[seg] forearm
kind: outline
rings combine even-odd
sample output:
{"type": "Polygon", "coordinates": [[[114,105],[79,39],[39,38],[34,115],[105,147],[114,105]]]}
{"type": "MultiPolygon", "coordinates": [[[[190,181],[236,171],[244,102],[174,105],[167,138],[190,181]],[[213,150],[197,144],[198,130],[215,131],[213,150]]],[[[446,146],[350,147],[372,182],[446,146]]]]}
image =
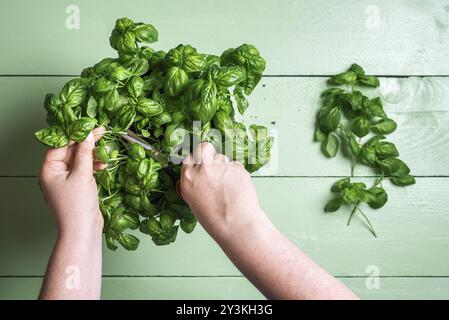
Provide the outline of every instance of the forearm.
{"type": "Polygon", "coordinates": [[[47,268],[46,275],[39,297],[41,299],[99,299],[101,291],[101,275],[102,241],[101,232],[92,232],[80,236],[62,234],[58,236],[50,261],[47,268]]]}
{"type": "Polygon", "coordinates": [[[240,229],[223,236],[217,235],[215,238],[228,256],[239,269],[267,298],[274,299],[358,299],[355,295],[341,283],[306,256],[300,249],[280,233],[262,212],[261,217],[256,223],[249,224],[240,229]]]}

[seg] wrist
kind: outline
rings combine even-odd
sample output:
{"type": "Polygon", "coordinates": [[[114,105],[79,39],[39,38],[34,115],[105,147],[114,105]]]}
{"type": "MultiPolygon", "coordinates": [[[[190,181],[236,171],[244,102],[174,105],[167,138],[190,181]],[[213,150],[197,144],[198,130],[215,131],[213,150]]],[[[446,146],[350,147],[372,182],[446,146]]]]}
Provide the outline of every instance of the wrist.
{"type": "Polygon", "coordinates": [[[264,234],[275,227],[260,207],[250,209],[242,214],[242,210],[236,214],[227,215],[226,220],[222,227],[214,237],[218,241],[227,243],[235,241],[239,242],[243,240],[242,237],[251,237],[259,235],[263,232],[264,234]]]}
{"type": "Polygon", "coordinates": [[[58,239],[66,240],[76,242],[94,242],[97,240],[101,241],[102,237],[104,221],[100,211],[89,216],[95,217],[93,219],[83,220],[79,219],[72,223],[60,224],[58,228],[58,239]]]}

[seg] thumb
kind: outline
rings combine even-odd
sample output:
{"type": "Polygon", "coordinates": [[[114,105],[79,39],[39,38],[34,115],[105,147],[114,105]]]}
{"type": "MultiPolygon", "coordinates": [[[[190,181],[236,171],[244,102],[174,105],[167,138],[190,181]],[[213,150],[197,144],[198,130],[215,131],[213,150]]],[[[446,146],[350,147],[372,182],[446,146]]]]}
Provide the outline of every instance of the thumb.
{"type": "Polygon", "coordinates": [[[74,162],[72,170],[73,173],[78,175],[87,175],[91,176],[93,171],[93,150],[95,147],[95,143],[92,131],[86,138],[83,142],[79,143],[77,147],[74,159],[74,162]]]}

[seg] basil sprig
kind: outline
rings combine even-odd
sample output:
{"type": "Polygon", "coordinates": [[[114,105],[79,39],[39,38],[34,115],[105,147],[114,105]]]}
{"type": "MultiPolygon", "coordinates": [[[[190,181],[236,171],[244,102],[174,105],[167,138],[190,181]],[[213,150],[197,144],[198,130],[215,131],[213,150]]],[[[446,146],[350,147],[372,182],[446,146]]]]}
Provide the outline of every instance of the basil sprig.
{"type": "Polygon", "coordinates": [[[356,212],[362,217],[371,233],[376,236],[374,229],[366,214],[361,210],[361,206],[364,202],[374,209],[379,209],[387,202],[388,196],[382,185],[383,180],[388,177],[392,183],[398,186],[407,186],[415,183],[415,179],[410,173],[410,168],[399,158],[399,152],[394,144],[385,140],[387,135],[398,129],[395,121],[388,117],[384,110],[380,97],[369,98],[360,91],[362,87],[370,87],[375,88],[379,86],[379,80],[375,76],[367,75],[361,66],[354,64],[347,71],[333,76],[327,81],[330,86],[321,94],[322,104],[317,116],[314,140],[321,143],[322,153],[327,157],[335,157],[340,149],[351,158],[351,178],[354,174],[354,169],[357,164],[362,164],[373,168],[379,176],[369,189],[363,182],[351,182],[350,177],[344,178],[336,182],[331,189],[335,196],[324,208],[325,212],[335,212],[345,204],[353,207],[348,221],[348,225],[356,212]]]}
{"type": "Polygon", "coordinates": [[[143,148],[136,144],[129,145],[119,134],[130,130],[146,140],[166,157],[177,152],[188,141],[209,141],[233,160],[241,161],[249,172],[256,171],[269,160],[272,140],[266,127],[255,125],[246,126],[235,119],[235,109],[242,115],[249,106],[247,99],[261,79],[265,66],[265,61],[253,45],[246,44],[224,51],[221,56],[201,53],[189,44],[181,44],[168,51],[156,51],[146,45],[158,41],[158,32],[151,24],[137,23],[125,17],[117,20],[109,40],[112,47],[118,51],[118,57],[103,59],[94,65],[83,70],[80,77],[69,81],[58,95],[48,94],[44,102],[49,126],[35,133],[37,140],[49,147],[56,148],[65,146],[72,140],[81,143],[97,124],[104,126],[108,129],[93,152],[98,161],[108,164],[107,169],[95,173],[101,208],[105,221],[104,232],[107,246],[112,250],[116,250],[118,244],[129,250],[136,250],[140,240],[128,230],[138,230],[150,236],[156,245],[165,245],[175,241],[178,229],[190,234],[195,227],[196,221],[190,209],[176,192],[176,183],[180,175],[180,164],[170,163],[168,168],[151,158],[143,148]],[[218,129],[223,135],[222,141],[216,141],[210,129],[218,129]],[[201,128],[195,132],[193,121],[201,121],[201,128]],[[236,135],[232,129],[241,129],[236,135]]]}

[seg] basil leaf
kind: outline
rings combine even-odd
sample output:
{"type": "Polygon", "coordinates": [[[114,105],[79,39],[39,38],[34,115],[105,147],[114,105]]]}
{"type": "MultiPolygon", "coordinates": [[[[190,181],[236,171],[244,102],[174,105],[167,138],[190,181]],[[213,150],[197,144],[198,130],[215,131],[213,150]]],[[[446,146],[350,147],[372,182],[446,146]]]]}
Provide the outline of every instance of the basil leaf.
{"type": "Polygon", "coordinates": [[[371,131],[377,134],[389,134],[395,131],[397,127],[397,126],[396,122],[391,119],[382,119],[374,125],[371,126],[371,131]]]}
{"type": "Polygon", "coordinates": [[[190,233],[193,232],[194,228],[196,227],[197,221],[194,217],[185,218],[181,219],[180,226],[182,230],[186,233],[190,233]]]}
{"type": "Polygon", "coordinates": [[[97,107],[98,103],[97,102],[93,96],[90,96],[88,100],[86,109],[86,113],[88,117],[95,118],[97,114],[97,107]]]}
{"type": "Polygon", "coordinates": [[[357,141],[354,135],[351,134],[350,138],[349,139],[349,143],[350,149],[353,154],[353,155],[357,157],[360,153],[361,148],[359,143],[357,141]]]}
{"type": "Polygon", "coordinates": [[[322,143],[321,147],[323,147],[321,149],[324,155],[328,157],[335,157],[338,151],[339,147],[339,140],[335,134],[331,133],[326,138],[322,143]]]}
{"type": "Polygon", "coordinates": [[[328,82],[330,84],[340,85],[338,84],[351,84],[349,85],[355,84],[355,83],[357,79],[357,75],[355,72],[351,71],[347,71],[336,75],[330,78],[328,82]]]}
{"type": "Polygon", "coordinates": [[[338,107],[328,107],[320,110],[319,117],[319,125],[320,129],[324,132],[330,132],[336,130],[338,126],[340,123],[340,108],[338,107]]]}
{"type": "Polygon", "coordinates": [[[365,76],[358,77],[358,80],[359,84],[364,85],[370,87],[378,87],[380,83],[379,82],[378,78],[377,78],[374,76],[369,76],[363,75],[365,76]]]}
{"type": "Polygon", "coordinates": [[[399,159],[395,158],[389,158],[379,161],[378,162],[378,163],[382,169],[385,175],[391,176],[402,177],[409,175],[410,171],[408,167],[404,162],[399,159]]]}
{"type": "Polygon", "coordinates": [[[119,243],[126,249],[129,250],[135,250],[137,249],[140,242],[138,238],[130,234],[120,234],[118,238],[119,243]]]}
{"type": "Polygon", "coordinates": [[[400,156],[399,155],[399,153],[396,148],[395,145],[389,142],[380,142],[376,144],[374,148],[376,153],[376,156],[380,159],[392,158],[400,156]]]}
{"type": "Polygon", "coordinates": [[[161,105],[150,99],[144,98],[139,98],[137,105],[136,104],[137,111],[146,116],[153,117],[158,115],[162,113],[163,109],[161,105]]]}
{"type": "Polygon", "coordinates": [[[325,212],[334,212],[340,209],[341,205],[343,204],[343,200],[340,198],[335,198],[331,200],[326,204],[324,211],[325,209],[325,212]]]}
{"type": "Polygon", "coordinates": [[[81,79],[77,78],[69,81],[64,86],[60,94],[60,98],[63,104],[69,108],[73,108],[80,105],[83,102],[87,95],[87,88],[81,79]]]}
{"type": "Polygon", "coordinates": [[[341,192],[342,190],[351,186],[350,179],[351,178],[343,178],[334,183],[331,189],[332,192],[341,192]]]}
{"type": "Polygon", "coordinates": [[[384,189],[379,187],[373,187],[368,190],[368,191],[373,197],[368,202],[369,206],[374,209],[376,209],[380,208],[384,206],[388,199],[388,196],[384,189]]]}
{"type": "Polygon", "coordinates": [[[158,39],[158,32],[151,24],[135,23],[132,29],[138,41],[143,42],[150,44],[156,42],[158,39]]]}
{"type": "Polygon", "coordinates": [[[62,129],[60,127],[56,126],[52,126],[50,127],[41,129],[34,134],[37,140],[43,144],[52,148],[58,148],[66,146],[69,142],[69,140],[62,129]]]}
{"type": "Polygon", "coordinates": [[[140,97],[143,93],[144,87],[144,82],[142,78],[138,76],[134,76],[129,79],[129,80],[126,86],[126,90],[127,90],[129,96],[136,98],[140,97]]]}
{"type": "Polygon", "coordinates": [[[173,97],[179,95],[183,90],[186,86],[188,82],[188,76],[185,71],[178,67],[173,67],[168,70],[168,71],[165,78],[164,86],[164,90],[167,95],[173,97]]]}
{"type": "Polygon", "coordinates": [[[237,108],[239,112],[239,113],[243,115],[247,108],[248,108],[249,104],[246,98],[243,93],[243,91],[241,88],[237,87],[234,90],[234,96],[237,104],[237,108]]]}
{"type": "Polygon", "coordinates": [[[398,177],[393,177],[390,179],[392,183],[398,186],[406,186],[415,184],[416,182],[414,177],[410,175],[404,175],[406,176],[398,177]]]}
{"type": "Polygon", "coordinates": [[[76,120],[71,123],[68,129],[69,135],[70,140],[72,140],[79,143],[85,140],[85,139],[94,128],[97,123],[97,120],[92,118],[83,117],[76,120]]]}
{"type": "Polygon", "coordinates": [[[369,132],[370,128],[369,120],[364,117],[357,117],[353,122],[351,126],[351,131],[357,135],[358,137],[362,137],[366,136],[369,132]]]}

